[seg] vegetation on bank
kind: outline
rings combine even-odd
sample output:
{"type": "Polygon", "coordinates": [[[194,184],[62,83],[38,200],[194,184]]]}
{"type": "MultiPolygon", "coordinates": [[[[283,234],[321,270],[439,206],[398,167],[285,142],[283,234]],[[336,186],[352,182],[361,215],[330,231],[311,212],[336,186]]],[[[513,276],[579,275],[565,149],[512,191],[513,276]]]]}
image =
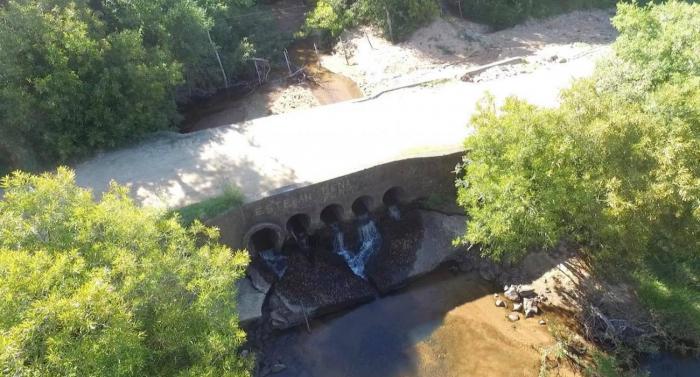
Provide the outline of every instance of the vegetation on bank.
{"type": "Polygon", "coordinates": [[[0,202],[0,369],[4,375],[33,376],[249,376],[253,360],[238,355],[238,349],[246,337],[238,325],[235,298],[235,281],[243,276],[248,260],[247,253],[233,251],[216,243],[218,232],[197,222],[186,228],[181,226],[178,218],[138,207],[128,197],[126,188],[115,185],[96,203],[90,192],[75,185],[73,172],[60,167],[55,174],[33,175],[16,173],[3,179],[4,198],[0,202]]]}
{"type": "Polygon", "coordinates": [[[388,0],[384,1],[368,0],[318,0],[314,8],[308,15],[304,29],[305,34],[319,34],[323,37],[335,39],[341,32],[347,28],[364,24],[370,24],[380,27],[386,37],[393,41],[400,41],[409,36],[413,31],[429,22],[439,14],[440,10],[437,0],[388,0]]]}
{"type": "Polygon", "coordinates": [[[614,56],[599,64],[593,77],[578,81],[562,95],[560,108],[540,108],[511,97],[499,108],[488,98],[472,120],[477,132],[466,140],[467,151],[461,177],[458,181],[459,203],[471,217],[463,241],[481,244],[486,255],[499,259],[516,259],[533,249],[553,247],[561,239],[574,240],[586,251],[600,272],[634,283],[641,300],[672,342],[668,345],[697,351],[700,342],[700,144],[700,5],[672,1],[664,4],[645,7],[622,3],[613,22],[621,34],[614,45],[614,56]]]}
{"type": "Polygon", "coordinates": [[[485,23],[497,29],[501,29],[513,26],[532,18],[543,18],[575,10],[595,8],[607,8],[614,7],[618,0],[539,0],[535,1],[529,0],[456,0],[458,3],[457,7],[464,17],[477,21],[485,23]]]}
{"type": "Polygon", "coordinates": [[[182,224],[186,226],[190,225],[198,220],[203,222],[207,220],[215,217],[231,209],[241,206],[244,201],[243,195],[237,187],[233,186],[228,186],[221,195],[182,207],[172,211],[173,213],[177,213],[182,224]]]}
{"type": "Polygon", "coordinates": [[[271,11],[254,0],[194,0],[111,1],[9,0],[0,2],[0,133],[0,168],[35,169],[92,154],[96,150],[118,146],[148,133],[173,127],[179,120],[175,101],[212,92],[254,71],[248,59],[252,57],[268,57],[281,49],[291,37],[277,33],[271,11]]]}

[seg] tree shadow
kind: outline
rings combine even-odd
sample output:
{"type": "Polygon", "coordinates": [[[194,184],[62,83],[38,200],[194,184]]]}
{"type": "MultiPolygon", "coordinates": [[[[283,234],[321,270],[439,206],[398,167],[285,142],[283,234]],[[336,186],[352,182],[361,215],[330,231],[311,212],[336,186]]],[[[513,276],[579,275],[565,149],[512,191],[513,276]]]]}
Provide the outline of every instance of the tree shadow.
{"type": "Polygon", "coordinates": [[[171,133],[161,133],[132,147],[105,153],[76,166],[76,179],[79,185],[89,187],[97,194],[107,191],[111,180],[129,187],[131,196],[140,204],[158,207],[177,207],[201,201],[221,194],[227,187],[236,186],[243,194],[247,202],[259,198],[267,191],[286,185],[300,183],[294,170],[261,149],[246,133],[248,122],[234,125],[183,135],[171,133]]]}
{"type": "Polygon", "coordinates": [[[277,375],[287,377],[297,376],[348,377],[384,377],[416,375],[422,367],[419,352],[416,346],[429,338],[444,322],[448,312],[454,308],[492,293],[480,280],[464,275],[455,277],[445,271],[440,271],[415,283],[408,289],[369,303],[343,314],[323,317],[312,322],[311,334],[299,329],[279,334],[264,352],[288,367],[277,375]],[[473,287],[468,286],[471,281],[475,283],[473,287]]]}

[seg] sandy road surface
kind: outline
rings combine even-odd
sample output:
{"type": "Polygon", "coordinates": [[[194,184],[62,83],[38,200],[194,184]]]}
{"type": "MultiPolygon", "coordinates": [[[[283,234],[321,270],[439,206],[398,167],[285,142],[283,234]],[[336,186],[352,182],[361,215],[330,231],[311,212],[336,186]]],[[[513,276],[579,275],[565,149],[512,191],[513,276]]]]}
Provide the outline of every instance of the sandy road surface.
{"type": "Polygon", "coordinates": [[[129,186],[135,199],[145,205],[163,207],[180,206],[217,195],[228,183],[240,187],[248,201],[258,199],[270,191],[294,184],[306,184],[326,180],[398,158],[459,149],[463,140],[473,129],[467,125],[478,101],[487,90],[501,100],[510,95],[516,95],[537,104],[548,106],[556,104],[559,91],[568,86],[573,78],[589,75],[593,71],[594,61],[608,49],[597,49],[591,53],[565,63],[554,63],[517,76],[478,83],[451,82],[436,86],[418,87],[390,92],[372,100],[341,103],[256,119],[251,121],[187,134],[160,134],[152,140],[129,148],[107,153],[75,166],[78,183],[99,193],[105,190],[112,179],[129,186]]]}

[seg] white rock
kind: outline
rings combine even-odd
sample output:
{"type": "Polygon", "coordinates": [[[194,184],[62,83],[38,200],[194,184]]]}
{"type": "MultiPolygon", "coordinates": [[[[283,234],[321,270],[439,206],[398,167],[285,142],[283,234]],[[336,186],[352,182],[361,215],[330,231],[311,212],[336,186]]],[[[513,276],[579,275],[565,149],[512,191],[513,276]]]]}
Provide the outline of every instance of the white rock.
{"type": "Polygon", "coordinates": [[[506,303],[502,300],[498,299],[495,301],[495,305],[498,307],[506,307],[506,303]]]}
{"type": "Polygon", "coordinates": [[[534,315],[538,314],[538,312],[537,301],[531,298],[525,298],[523,301],[524,309],[524,313],[526,317],[530,317],[534,315]]]}
{"type": "Polygon", "coordinates": [[[508,314],[507,318],[512,322],[518,321],[520,318],[519,314],[514,312],[508,314]]]}
{"type": "Polygon", "coordinates": [[[504,296],[508,299],[512,301],[520,301],[520,295],[519,295],[515,286],[511,286],[508,290],[504,292],[504,296]]]}

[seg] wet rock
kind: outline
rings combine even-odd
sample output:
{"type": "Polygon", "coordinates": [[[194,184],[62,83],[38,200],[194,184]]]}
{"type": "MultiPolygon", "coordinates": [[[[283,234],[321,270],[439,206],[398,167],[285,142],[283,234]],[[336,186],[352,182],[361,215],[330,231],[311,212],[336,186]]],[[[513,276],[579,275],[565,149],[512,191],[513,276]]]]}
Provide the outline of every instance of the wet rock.
{"type": "Polygon", "coordinates": [[[539,309],[538,311],[537,301],[535,299],[529,298],[525,298],[523,301],[524,309],[524,313],[526,317],[531,317],[537,314],[538,314],[539,309]]]}
{"type": "Polygon", "coordinates": [[[466,216],[452,216],[433,211],[423,210],[408,210],[402,213],[401,221],[390,220],[380,222],[380,227],[383,233],[383,246],[376,256],[376,262],[368,270],[368,275],[382,293],[387,293],[407,284],[407,283],[431,272],[441,265],[456,260],[459,270],[464,271],[472,269],[473,263],[467,258],[463,258],[464,251],[452,244],[452,240],[464,234],[466,226],[466,216]]]}
{"type": "Polygon", "coordinates": [[[247,277],[239,280],[236,284],[237,288],[237,309],[240,323],[243,327],[258,321],[262,316],[262,307],[266,295],[254,287],[252,283],[247,277]]]}
{"type": "Polygon", "coordinates": [[[521,303],[515,303],[513,307],[513,311],[519,312],[522,311],[523,307],[523,304],[521,303]]]}
{"type": "Polygon", "coordinates": [[[502,300],[498,299],[495,301],[495,305],[498,307],[506,307],[506,303],[502,300]]]}
{"type": "Polygon", "coordinates": [[[273,374],[278,373],[286,369],[287,367],[285,364],[281,363],[276,363],[271,366],[270,371],[273,374]]]}
{"type": "Polygon", "coordinates": [[[250,263],[252,264],[248,267],[247,274],[254,288],[258,290],[263,293],[267,293],[271,287],[271,283],[272,279],[269,277],[257,266],[260,263],[250,263]]]}
{"type": "Polygon", "coordinates": [[[514,312],[513,312],[509,314],[508,313],[507,318],[512,322],[514,322],[519,320],[520,318],[519,314],[514,312]]]}
{"type": "Polygon", "coordinates": [[[517,286],[511,286],[504,292],[504,296],[508,299],[516,302],[520,301],[520,296],[516,287],[517,286]]]}

